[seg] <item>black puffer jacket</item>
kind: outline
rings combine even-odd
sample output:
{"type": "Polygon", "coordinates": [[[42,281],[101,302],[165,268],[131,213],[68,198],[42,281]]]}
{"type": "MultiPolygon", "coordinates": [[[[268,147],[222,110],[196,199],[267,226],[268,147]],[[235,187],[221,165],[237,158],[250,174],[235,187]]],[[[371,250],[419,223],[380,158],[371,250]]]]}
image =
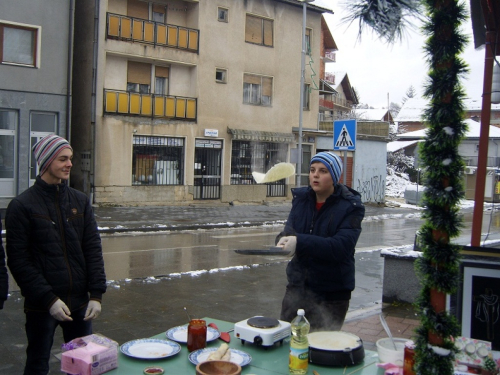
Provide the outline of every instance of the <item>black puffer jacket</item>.
{"type": "Polygon", "coordinates": [[[358,192],[343,185],[337,184],[334,192],[326,201],[318,212],[315,207],[316,203],[315,193],[310,187],[292,189],[293,196],[292,207],[284,231],[278,236],[289,235],[296,235],[297,239],[296,251],[294,256],[287,267],[287,277],[290,286],[305,287],[329,300],[348,300],[355,285],[355,262],[354,258],[355,246],[361,232],[361,222],[364,217],[365,209],[358,192]]]}
{"type": "MultiPolygon", "coordinates": [[[[4,302],[7,298],[8,294],[8,277],[7,270],[5,264],[5,254],[2,242],[2,238],[0,236],[0,309],[2,309],[4,304],[4,302]]],[[[0,234],[2,230],[2,225],[0,221],[0,234]]]]}
{"type": "Polygon", "coordinates": [[[69,187],[64,183],[56,185],[48,185],[38,176],[34,185],[11,201],[7,209],[6,218],[6,246],[9,268],[25,299],[25,308],[29,310],[47,311],[58,297],[73,311],[87,305],[89,298],[100,301],[106,289],[106,282],[100,237],[89,200],[83,193],[69,187]]]}

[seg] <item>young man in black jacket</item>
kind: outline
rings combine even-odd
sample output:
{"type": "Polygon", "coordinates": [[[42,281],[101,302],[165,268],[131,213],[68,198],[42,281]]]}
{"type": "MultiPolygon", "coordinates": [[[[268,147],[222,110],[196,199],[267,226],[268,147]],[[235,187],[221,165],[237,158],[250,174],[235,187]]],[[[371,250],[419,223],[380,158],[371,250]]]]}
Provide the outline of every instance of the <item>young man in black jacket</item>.
{"type": "Polygon", "coordinates": [[[304,309],[307,317],[311,324],[311,330],[340,330],[348,310],[351,293],[355,286],[355,262],[354,258],[355,246],[361,232],[361,222],[364,217],[365,209],[358,192],[338,183],[342,170],[342,160],[332,152],[320,152],[311,159],[309,177],[310,187],[292,189],[293,196],[292,207],[284,231],[278,235],[278,245],[293,252],[293,257],[286,268],[288,283],[282,304],[281,319],[290,322],[296,315],[298,309],[304,309]]]}
{"type": "Polygon", "coordinates": [[[47,374],[49,370],[49,360],[55,330],[59,324],[62,328],[65,342],[91,334],[92,330],[91,320],[100,315],[102,294],[106,291],[106,282],[100,237],[89,200],[85,194],[69,187],[67,183],[72,165],[73,151],[67,140],[56,135],[48,135],[33,146],[33,152],[39,167],[39,174],[34,185],[11,201],[7,209],[6,218],[6,246],[9,269],[20,288],[25,300],[24,305],[26,317],[26,333],[28,341],[26,365],[24,371],[25,375],[47,374]]]}

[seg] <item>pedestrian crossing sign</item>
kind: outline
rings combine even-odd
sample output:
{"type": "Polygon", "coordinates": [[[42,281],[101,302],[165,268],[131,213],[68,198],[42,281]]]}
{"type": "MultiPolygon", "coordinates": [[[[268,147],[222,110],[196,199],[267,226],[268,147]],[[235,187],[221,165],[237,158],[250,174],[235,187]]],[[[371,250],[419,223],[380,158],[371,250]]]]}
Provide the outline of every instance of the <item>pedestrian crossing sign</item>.
{"type": "Polygon", "coordinates": [[[355,119],[353,120],[340,120],[334,121],[334,133],[333,137],[334,145],[333,150],[345,150],[354,151],[356,147],[356,135],[357,123],[355,119]]]}

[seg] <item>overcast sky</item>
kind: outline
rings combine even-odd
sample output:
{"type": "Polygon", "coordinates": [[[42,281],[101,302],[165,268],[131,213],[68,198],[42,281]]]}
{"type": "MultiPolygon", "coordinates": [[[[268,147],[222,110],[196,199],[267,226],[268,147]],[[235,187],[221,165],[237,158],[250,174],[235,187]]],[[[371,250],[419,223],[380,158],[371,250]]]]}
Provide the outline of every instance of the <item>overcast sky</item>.
{"type": "MultiPolygon", "coordinates": [[[[326,63],[326,72],[346,71],[351,84],[357,91],[361,103],[367,104],[375,108],[387,107],[388,100],[400,104],[410,86],[414,87],[418,96],[422,95],[428,69],[423,49],[425,39],[419,29],[411,30],[402,42],[398,41],[393,45],[388,45],[377,37],[369,28],[364,28],[361,41],[357,41],[358,29],[358,24],[341,24],[342,18],[346,15],[342,0],[315,0],[313,4],[332,9],[334,14],[324,14],[338,48],[336,55],[336,63],[326,63]]],[[[465,33],[470,36],[470,42],[463,56],[464,60],[469,64],[470,72],[462,83],[465,88],[468,97],[481,101],[484,69],[484,49],[474,50],[473,45],[471,20],[468,20],[464,26],[465,33]]]]}

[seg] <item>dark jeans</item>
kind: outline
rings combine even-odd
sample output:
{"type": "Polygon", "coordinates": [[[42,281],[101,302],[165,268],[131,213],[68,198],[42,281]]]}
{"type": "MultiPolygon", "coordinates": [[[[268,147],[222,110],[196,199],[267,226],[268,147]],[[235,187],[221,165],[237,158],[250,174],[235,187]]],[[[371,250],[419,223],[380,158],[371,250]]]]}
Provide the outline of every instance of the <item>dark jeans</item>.
{"type": "Polygon", "coordinates": [[[28,341],[26,365],[24,371],[24,375],[46,375],[49,371],[49,362],[51,350],[53,343],[55,330],[59,324],[63,331],[64,342],[67,342],[79,337],[90,335],[92,332],[92,326],[91,321],[84,321],[83,319],[86,311],[86,307],[76,311],[72,311],[71,316],[74,321],[62,322],[55,319],[47,312],[40,312],[26,311],[26,333],[28,341]]]}
{"type": "Polygon", "coordinates": [[[287,287],[285,295],[282,304],[281,317],[279,319],[290,322],[297,316],[297,309],[305,309],[305,315],[311,326],[311,332],[316,331],[337,331],[341,330],[343,323],[349,307],[349,300],[335,300],[333,301],[327,300],[307,289],[292,287],[287,287]]]}

